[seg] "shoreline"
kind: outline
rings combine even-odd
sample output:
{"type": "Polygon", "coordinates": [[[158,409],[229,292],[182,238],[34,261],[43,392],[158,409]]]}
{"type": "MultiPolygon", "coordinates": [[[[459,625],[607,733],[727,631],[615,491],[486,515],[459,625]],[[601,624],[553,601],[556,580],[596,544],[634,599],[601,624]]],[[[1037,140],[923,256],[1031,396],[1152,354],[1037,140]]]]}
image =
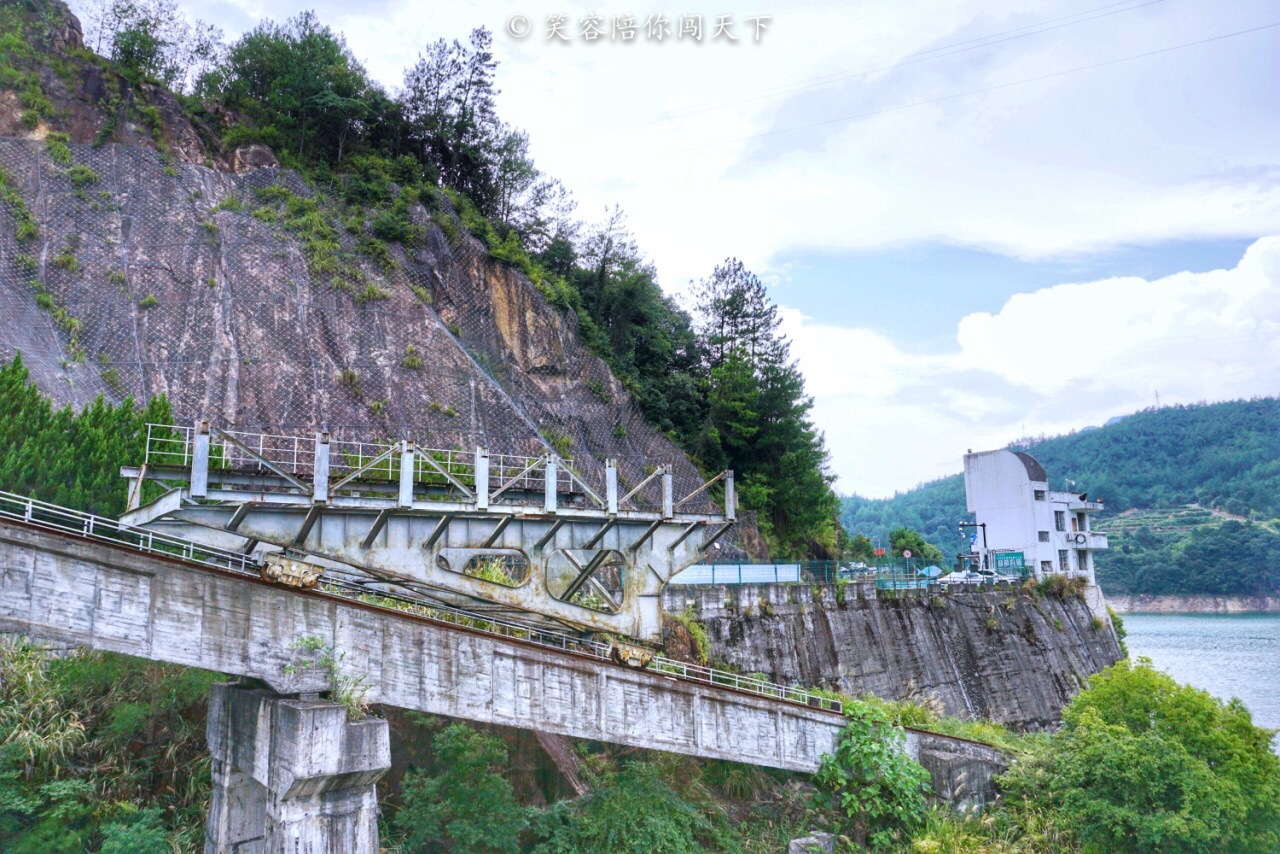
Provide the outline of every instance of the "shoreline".
{"type": "Polygon", "coordinates": [[[1180,614],[1219,614],[1280,613],[1280,597],[1187,595],[1120,594],[1107,597],[1107,602],[1118,614],[1180,614]]]}

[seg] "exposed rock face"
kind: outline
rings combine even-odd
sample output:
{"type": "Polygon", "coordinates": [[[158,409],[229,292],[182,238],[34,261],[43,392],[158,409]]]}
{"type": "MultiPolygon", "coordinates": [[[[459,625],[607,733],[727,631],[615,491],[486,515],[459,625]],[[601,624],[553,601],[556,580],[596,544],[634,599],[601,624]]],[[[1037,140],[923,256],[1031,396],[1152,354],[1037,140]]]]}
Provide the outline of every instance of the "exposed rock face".
{"type": "Polygon", "coordinates": [[[982,717],[1019,728],[1038,729],[1056,726],[1063,706],[1081,687],[1087,677],[1120,659],[1115,632],[1104,622],[1097,629],[1090,609],[1081,600],[1034,599],[1017,591],[969,592],[893,600],[856,598],[858,584],[847,587],[845,601],[838,603],[835,588],[799,585],[670,587],[664,598],[664,609],[677,613],[691,606],[708,631],[712,658],[783,683],[832,687],[853,695],[864,694],[936,704],[947,713],[969,718],[982,717]]]}
{"type": "Polygon", "coordinates": [[[257,191],[276,187],[298,200],[317,196],[296,174],[270,165],[269,150],[241,149],[234,158],[244,175],[185,163],[167,164],[155,150],[131,145],[72,145],[74,162],[98,176],[89,186],[76,187],[39,142],[0,138],[0,162],[40,223],[39,239],[18,244],[11,212],[0,210],[0,358],[21,351],[38,385],[58,403],[82,406],[101,393],[112,399],[168,394],[180,424],[202,416],[243,429],[305,434],[323,428],[344,439],[411,438],[428,447],[467,449],[480,445],[506,453],[540,453],[551,444],[590,479],[601,484],[604,458],[617,457],[624,488],[662,462],[676,465],[677,491],[700,482],[686,456],[645,422],[632,399],[603,362],[578,341],[576,319],[551,306],[524,275],[490,258],[483,246],[452,221],[448,237],[438,221],[453,218],[447,207],[434,216],[419,204],[413,212],[427,239],[410,248],[391,243],[384,264],[358,253],[359,237],[336,224],[340,259],[352,269],[313,274],[302,239],[270,218],[270,205],[257,191]],[[73,336],[35,305],[34,279],[80,324],[73,336]],[[37,261],[33,271],[13,261],[23,252],[37,261]]]}
{"type": "Polygon", "coordinates": [[[233,171],[238,174],[243,174],[258,168],[279,168],[279,163],[274,153],[271,149],[263,145],[254,144],[237,148],[231,155],[231,166],[233,171]]]}

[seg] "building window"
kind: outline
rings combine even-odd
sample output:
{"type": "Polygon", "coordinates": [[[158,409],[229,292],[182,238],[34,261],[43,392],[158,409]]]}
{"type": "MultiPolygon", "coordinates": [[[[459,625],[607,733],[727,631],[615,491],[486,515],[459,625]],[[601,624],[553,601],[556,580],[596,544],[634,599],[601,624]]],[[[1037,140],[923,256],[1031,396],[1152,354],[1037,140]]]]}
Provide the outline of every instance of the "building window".
{"type": "Polygon", "coordinates": [[[1060,532],[1066,531],[1066,520],[1065,511],[1058,510],[1054,512],[1055,524],[1055,529],[1060,532]]]}
{"type": "Polygon", "coordinates": [[[1039,542],[1045,543],[1050,542],[1050,533],[1047,531],[1039,531],[1038,536],[1039,542]]]}
{"type": "Polygon", "coordinates": [[[1078,567],[1081,573],[1088,573],[1088,552],[1084,550],[1078,551],[1078,567]]]}
{"type": "Polygon", "coordinates": [[[1077,526],[1079,531],[1086,531],[1088,530],[1087,526],[1086,515],[1083,511],[1076,514],[1077,526]]]}
{"type": "Polygon", "coordinates": [[[1046,501],[1046,490],[1034,490],[1034,500],[1039,501],[1046,501]]]}
{"type": "Polygon", "coordinates": [[[1068,550],[1058,550],[1059,567],[1062,572],[1065,572],[1069,571],[1068,555],[1068,550]]]}
{"type": "Polygon", "coordinates": [[[1041,574],[1048,574],[1052,573],[1053,569],[1052,561],[1041,561],[1041,574]]]}

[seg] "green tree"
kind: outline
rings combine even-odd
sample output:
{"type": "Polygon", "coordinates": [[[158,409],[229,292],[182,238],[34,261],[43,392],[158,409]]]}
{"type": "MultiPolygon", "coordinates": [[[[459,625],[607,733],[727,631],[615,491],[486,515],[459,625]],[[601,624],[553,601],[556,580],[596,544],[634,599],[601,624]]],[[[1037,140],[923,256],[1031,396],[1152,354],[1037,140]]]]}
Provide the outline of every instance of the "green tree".
{"type": "Polygon", "coordinates": [[[1092,678],[1089,690],[1078,695],[1064,712],[1064,730],[1055,742],[1042,782],[1045,800],[1060,809],[1087,850],[1126,852],[1268,852],[1280,850],[1280,758],[1271,750],[1272,731],[1253,726],[1248,710],[1237,700],[1225,704],[1202,690],[1179,684],[1143,659],[1135,663],[1126,659],[1092,678]]]}
{"type": "Polygon", "coordinates": [[[528,823],[510,785],[500,774],[507,763],[507,750],[499,739],[461,724],[453,724],[435,736],[432,745],[435,759],[441,769],[437,774],[427,775],[415,770],[406,775],[402,790],[403,804],[394,821],[395,830],[403,835],[402,844],[410,851],[419,852],[443,849],[490,854],[519,851],[519,836],[528,823]]]}
{"type": "Polygon", "coordinates": [[[732,467],[742,481],[741,497],[747,507],[761,511],[761,526],[780,556],[833,557],[838,550],[837,500],[832,490],[824,438],[811,422],[812,399],[806,395],[802,373],[790,358],[789,343],[779,332],[781,320],[761,281],[736,259],[728,259],[694,288],[699,320],[697,327],[707,375],[708,423],[697,453],[711,468],[732,467]]]}
{"type": "Polygon", "coordinates": [[[927,564],[941,564],[945,559],[940,549],[926,542],[922,535],[918,531],[905,527],[898,527],[889,532],[890,553],[896,557],[902,557],[905,551],[910,551],[913,558],[927,564]]]}
{"type": "Polygon", "coordinates": [[[905,841],[910,831],[924,821],[929,776],[923,767],[905,752],[903,730],[894,724],[883,710],[872,704],[846,704],[847,724],[840,734],[834,753],[825,755],[815,778],[818,788],[815,800],[820,808],[831,811],[849,821],[849,831],[854,843],[874,848],[887,848],[905,841]]]}

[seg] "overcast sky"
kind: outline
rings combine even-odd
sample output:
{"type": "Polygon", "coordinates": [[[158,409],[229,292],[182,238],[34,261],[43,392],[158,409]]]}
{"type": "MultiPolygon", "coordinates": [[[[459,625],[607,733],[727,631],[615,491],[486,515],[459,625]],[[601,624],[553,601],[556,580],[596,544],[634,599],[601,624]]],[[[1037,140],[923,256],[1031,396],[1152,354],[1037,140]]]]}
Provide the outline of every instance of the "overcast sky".
{"type": "Polygon", "coordinates": [[[341,33],[374,77],[393,90],[423,45],[440,37],[463,39],[477,25],[494,30],[502,116],[530,133],[536,163],[571,188],[588,220],[619,202],[668,292],[678,294],[727,255],[740,257],[770,284],[816,404],[842,491],[881,496],[960,469],[964,450],[999,447],[1015,437],[1082,428],[1154,404],[1272,395],[1280,391],[1280,239],[1280,7],[1272,0],[867,0],[838,3],[668,3],[424,2],[314,3],[207,0],[185,8],[236,36],[267,16],[282,19],[310,7],[341,33]],[[660,11],[678,32],[681,15],[703,15],[703,39],[648,40],[644,22],[660,11]],[[634,16],[639,32],[629,43],[610,38],[613,16],[634,16]],[[585,15],[604,18],[604,37],[588,43],[580,34],[585,15]],[[550,15],[563,15],[571,41],[546,40],[550,15]],[[720,15],[730,15],[736,42],[709,38],[720,15]],[[528,36],[509,36],[513,15],[528,19],[528,36]],[[757,42],[751,16],[769,17],[757,42]]]}

